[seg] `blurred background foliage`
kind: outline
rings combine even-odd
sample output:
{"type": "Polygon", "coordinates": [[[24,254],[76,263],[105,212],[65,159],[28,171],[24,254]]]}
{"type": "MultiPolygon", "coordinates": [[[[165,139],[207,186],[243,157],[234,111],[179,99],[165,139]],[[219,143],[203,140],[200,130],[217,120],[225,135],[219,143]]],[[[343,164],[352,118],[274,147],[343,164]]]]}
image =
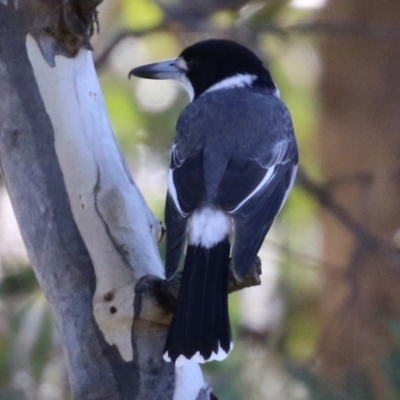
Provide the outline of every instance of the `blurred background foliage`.
{"type": "MultiPolygon", "coordinates": [[[[94,58],[115,133],[135,179],[154,213],[162,220],[169,152],[177,116],[188,101],[186,94],[172,81],[127,80],[129,70],[139,65],[178,55],[183,48],[197,41],[212,37],[234,38],[252,49],[267,63],[292,114],[300,149],[303,178],[295,188],[260,252],[263,267],[262,286],[231,294],[230,305],[235,349],[225,362],[206,364],[204,370],[218,398],[234,400],[320,400],[400,399],[400,330],[396,311],[384,318],[391,336],[391,346],[384,345],[380,357],[366,350],[362,354],[366,361],[358,363],[337,361],[340,368],[339,377],[320,365],[344,359],[339,343],[332,347],[327,360],[323,342],[332,316],[345,311],[347,294],[329,291],[331,287],[348,286],[348,270],[335,264],[337,260],[326,254],[327,241],[319,205],[330,208],[334,218],[351,225],[356,222],[339,213],[346,204],[336,204],[327,186],[316,182],[326,182],[326,170],[320,144],[321,111],[325,104],[320,84],[324,66],[320,52],[326,37],[334,36],[341,46],[351,36],[380,37],[399,40],[400,34],[381,26],[359,25],[373,18],[362,13],[363,0],[352,0],[347,3],[352,20],[346,20],[346,2],[341,1],[342,15],[330,0],[273,0],[267,1],[221,0],[105,0],[99,8],[100,34],[93,37],[94,58]],[[338,304],[328,310],[323,304],[338,304]],[[316,186],[303,185],[310,180],[316,186]]],[[[49,308],[30,268],[4,187],[0,186],[0,400],[23,399],[60,400],[69,398],[67,374],[49,308]]],[[[379,334],[370,345],[380,348],[379,334]]]]}

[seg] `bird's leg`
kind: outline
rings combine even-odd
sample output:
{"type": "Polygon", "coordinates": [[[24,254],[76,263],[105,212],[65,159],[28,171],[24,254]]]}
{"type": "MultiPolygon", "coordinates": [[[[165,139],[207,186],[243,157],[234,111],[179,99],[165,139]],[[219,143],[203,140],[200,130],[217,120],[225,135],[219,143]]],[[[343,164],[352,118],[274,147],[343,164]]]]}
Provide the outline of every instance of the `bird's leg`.
{"type": "Polygon", "coordinates": [[[229,284],[228,291],[230,293],[249,287],[260,285],[261,283],[260,275],[262,274],[262,270],[261,261],[258,255],[255,260],[245,277],[241,282],[237,280],[234,275],[232,261],[231,261],[230,265],[229,284]]]}

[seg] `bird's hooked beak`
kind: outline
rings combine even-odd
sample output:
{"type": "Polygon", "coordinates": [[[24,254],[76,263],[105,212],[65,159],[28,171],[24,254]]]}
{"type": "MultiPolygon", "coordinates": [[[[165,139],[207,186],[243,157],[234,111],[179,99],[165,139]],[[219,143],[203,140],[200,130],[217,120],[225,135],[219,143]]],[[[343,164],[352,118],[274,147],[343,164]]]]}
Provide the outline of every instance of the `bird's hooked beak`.
{"type": "Polygon", "coordinates": [[[129,72],[128,78],[130,79],[131,76],[135,76],[143,78],[160,80],[161,79],[168,79],[181,80],[187,70],[185,61],[179,57],[177,58],[170,59],[155,63],[145,65],[137,67],[133,69],[129,72]]]}

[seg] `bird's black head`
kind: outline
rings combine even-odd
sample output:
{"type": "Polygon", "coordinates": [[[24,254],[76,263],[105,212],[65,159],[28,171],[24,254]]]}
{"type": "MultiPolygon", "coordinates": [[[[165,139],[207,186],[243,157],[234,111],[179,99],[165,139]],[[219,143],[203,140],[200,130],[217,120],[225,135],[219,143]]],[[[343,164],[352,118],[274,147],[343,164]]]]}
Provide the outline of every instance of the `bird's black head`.
{"type": "Polygon", "coordinates": [[[177,58],[136,68],[128,74],[151,79],[174,79],[181,82],[192,98],[196,98],[208,90],[223,88],[242,87],[247,85],[263,87],[275,90],[275,85],[268,70],[264,67],[261,60],[251,51],[245,47],[232,41],[219,39],[212,39],[199,42],[185,49],[177,58]]]}
{"type": "MultiPolygon", "coordinates": [[[[253,85],[265,86],[275,90],[275,86],[269,72],[263,65],[262,61],[251,51],[245,47],[233,41],[218,39],[212,39],[197,43],[187,48],[178,56],[185,61],[187,66],[186,76],[192,85],[195,93],[195,97],[197,97],[215,85],[229,78],[239,78],[243,76],[248,76],[253,85]]],[[[246,82],[246,77],[243,82],[246,82]]]]}

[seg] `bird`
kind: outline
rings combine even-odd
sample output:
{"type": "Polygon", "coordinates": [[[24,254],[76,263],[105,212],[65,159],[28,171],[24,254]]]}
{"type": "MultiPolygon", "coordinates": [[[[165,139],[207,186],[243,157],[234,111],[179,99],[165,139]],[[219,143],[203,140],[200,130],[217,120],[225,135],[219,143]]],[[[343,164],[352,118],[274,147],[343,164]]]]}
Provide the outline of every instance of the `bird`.
{"type": "Polygon", "coordinates": [[[186,248],[178,299],[164,348],[164,359],[180,366],[190,361],[203,362],[225,359],[233,347],[228,308],[228,284],[230,267],[237,281],[242,281],[251,270],[261,246],[276,216],[283,206],[295,180],[299,156],[291,116],[268,69],[254,52],[239,43],[224,39],[208,39],[196,43],[183,50],[178,57],[137,67],[129,72],[129,76],[151,79],[172,79],[180,82],[189,94],[190,101],[178,117],[175,137],[172,145],[167,182],[168,186],[165,207],[166,245],[165,267],[166,279],[172,279],[178,269],[186,248]]]}

